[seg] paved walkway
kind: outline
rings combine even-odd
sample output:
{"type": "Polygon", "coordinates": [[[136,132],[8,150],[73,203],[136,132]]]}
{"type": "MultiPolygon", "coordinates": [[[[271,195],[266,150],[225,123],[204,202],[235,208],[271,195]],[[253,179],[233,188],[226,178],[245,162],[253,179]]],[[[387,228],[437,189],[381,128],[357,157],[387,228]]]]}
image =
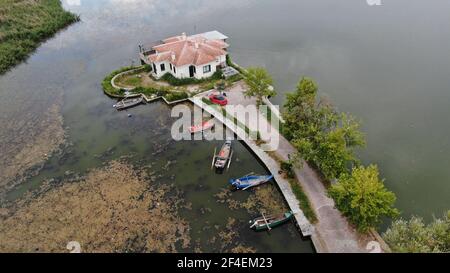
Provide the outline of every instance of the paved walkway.
{"type": "MultiPolygon", "coordinates": [[[[334,206],[334,201],[327,196],[327,191],[324,185],[315,171],[309,167],[307,163],[303,162],[303,168],[295,168],[295,173],[300,184],[308,197],[317,216],[318,221],[314,225],[314,229],[312,229],[301,211],[298,207],[298,200],[291,200],[294,196],[288,182],[278,175],[279,164],[265,152],[253,141],[247,139],[243,139],[247,144],[267,166],[273,174],[289,205],[297,210],[299,216],[297,220],[304,236],[310,234],[317,252],[370,252],[365,248],[370,241],[375,241],[375,237],[368,235],[362,235],[357,232],[334,206]]],[[[279,137],[279,145],[273,147],[277,156],[287,161],[289,155],[294,155],[296,151],[294,147],[282,136],[276,130],[272,128],[269,133],[261,132],[261,138],[266,140],[275,137],[279,137]]],[[[243,92],[245,87],[242,83],[238,83],[230,89],[226,91],[228,100],[230,105],[255,105],[255,100],[251,98],[245,98],[243,92]]],[[[197,105],[204,108],[222,122],[229,127],[235,127],[233,122],[227,119],[225,121],[220,112],[215,108],[202,103],[202,97],[208,96],[207,92],[190,99],[197,105]]],[[[260,126],[264,123],[268,124],[267,119],[258,111],[258,115],[249,117],[249,127],[259,123],[260,126]]]]}

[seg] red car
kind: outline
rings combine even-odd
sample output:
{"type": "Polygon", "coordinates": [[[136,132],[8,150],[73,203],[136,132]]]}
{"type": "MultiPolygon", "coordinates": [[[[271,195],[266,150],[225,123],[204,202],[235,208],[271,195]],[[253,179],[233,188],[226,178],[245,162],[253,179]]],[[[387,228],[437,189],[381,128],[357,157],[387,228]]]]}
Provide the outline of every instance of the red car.
{"type": "Polygon", "coordinates": [[[227,100],[223,95],[213,94],[209,96],[210,101],[215,104],[217,104],[223,106],[227,105],[228,101],[227,100]]]}

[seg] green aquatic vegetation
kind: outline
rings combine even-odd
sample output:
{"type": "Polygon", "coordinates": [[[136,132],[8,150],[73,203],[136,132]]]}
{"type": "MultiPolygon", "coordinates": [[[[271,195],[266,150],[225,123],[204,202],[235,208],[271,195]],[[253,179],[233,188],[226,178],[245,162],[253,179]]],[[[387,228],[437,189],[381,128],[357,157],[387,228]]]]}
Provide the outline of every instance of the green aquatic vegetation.
{"type": "Polygon", "coordinates": [[[78,16],[63,9],[59,0],[38,0],[34,1],[20,0],[0,0],[0,74],[4,73],[13,66],[24,60],[38,47],[41,42],[55,34],[59,30],[79,20],[78,16]]]}

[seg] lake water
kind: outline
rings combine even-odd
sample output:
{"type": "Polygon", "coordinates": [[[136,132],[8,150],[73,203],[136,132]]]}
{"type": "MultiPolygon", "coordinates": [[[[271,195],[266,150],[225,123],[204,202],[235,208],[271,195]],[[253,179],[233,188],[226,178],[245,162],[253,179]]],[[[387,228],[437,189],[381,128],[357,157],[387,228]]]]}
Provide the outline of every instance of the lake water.
{"type": "MultiPolygon", "coordinates": [[[[4,98],[0,103],[0,113],[4,119],[23,121],[31,115],[39,116],[58,94],[63,96],[62,113],[70,147],[65,158],[52,157],[39,175],[30,179],[8,195],[10,199],[20,197],[26,190],[38,187],[43,179],[62,176],[66,171],[82,172],[124,155],[132,155],[136,162],[153,162],[162,167],[169,161],[176,160],[167,176],[185,195],[185,199],[192,203],[193,209],[183,212],[184,217],[197,220],[191,222],[193,240],[208,240],[202,229],[206,223],[224,225],[228,216],[244,221],[253,216],[242,210],[234,211],[216,202],[214,196],[230,177],[264,169],[242,145],[235,143],[239,161],[229,171],[220,177],[209,170],[211,155],[220,142],[170,142],[170,107],[159,102],[118,113],[111,106],[115,102],[102,93],[100,82],[107,73],[121,66],[137,63],[137,45],[184,32],[195,33],[216,29],[230,37],[230,52],[235,61],[244,66],[263,66],[272,74],[279,95],[271,101],[282,105],[285,93],[293,89],[300,76],[307,75],[317,80],[322,94],[329,96],[340,110],[350,112],[362,120],[368,144],[360,153],[363,163],[377,163],[388,187],[398,195],[397,205],[405,217],[414,214],[430,219],[449,208],[450,186],[449,177],[450,147],[448,117],[450,113],[450,53],[450,21],[448,14],[450,3],[442,1],[431,3],[413,0],[383,1],[381,6],[370,6],[363,0],[331,1],[267,1],[263,0],[195,1],[82,0],[63,2],[66,8],[81,15],[81,22],[71,26],[42,45],[28,60],[0,78],[0,90],[4,98]],[[197,213],[205,206],[214,210],[213,214],[197,213]],[[134,118],[127,118],[126,113],[132,113],[134,118]]],[[[289,224],[270,233],[253,233],[243,228],[240,238],[259,251],[298,252],[312,252],[311,243],[295,233],[293,225],[289,224]]],[[[215,251],[214,246],[203,243],[203,250],[215,251]]],[[[237,199],[247,198],[249,193],[238,193],[237,199]]],[[[0,135],[7,136],[10,132],[2,131],[0,135]]],[[[33,122],[22,125],[32,128],[33,122]]]]}

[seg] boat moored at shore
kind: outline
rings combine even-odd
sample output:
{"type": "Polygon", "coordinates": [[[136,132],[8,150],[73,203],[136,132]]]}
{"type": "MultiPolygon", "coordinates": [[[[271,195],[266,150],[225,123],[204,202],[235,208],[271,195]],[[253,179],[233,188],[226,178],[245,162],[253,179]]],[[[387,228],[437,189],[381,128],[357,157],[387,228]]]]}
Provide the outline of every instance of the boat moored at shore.
{"type": "Polygon", "coordinates": [[[215,167],[217,171],[220,171],[226,168],[228,169],[230,166],[233,153],[232,148],[232,142],[228,139],[222,146],[218,154],[216,155],[215,151],[212,164],[215,167]]]}
{"type": "Polygon", "coordinates": [[[250,221],[250,225],[251,224],[250,228],[255,230],[256,231],[271,230],[271,229],[289,221],[294,215],[291,210],[290,211],[283,214],[266,216],[262,215],[262,217],[255,218],[255,219],[250,221]]]}
{"type": "Polygon", "coordinates": [[[245,190],[249,188],[261,185],[268,182],[269,181],[273,178],[273,175],[253,175],[249,174],[240,178],[234,179],[230,179],[229,182],[232,186],[236,190],[240,189],[245,190]]]}
{"type": "Polygon", "coordinates": [[[123,110],[137,105],[142,103],[144,100],[142,96],[134,96],[132,97],[127,97],[117,103],[118,104],[116,104],[112,106],[118,110],[123,110]]]}
{"type": "Polygon", "coordinates": [[[199,132],[202,132],[209,129],[213,128],[215,125],[214,119],[211,119],[207,121],[204,121],[200,124],[194,125],[190,127],[189,128],[189,132],[192,134],[199,132]]]}

